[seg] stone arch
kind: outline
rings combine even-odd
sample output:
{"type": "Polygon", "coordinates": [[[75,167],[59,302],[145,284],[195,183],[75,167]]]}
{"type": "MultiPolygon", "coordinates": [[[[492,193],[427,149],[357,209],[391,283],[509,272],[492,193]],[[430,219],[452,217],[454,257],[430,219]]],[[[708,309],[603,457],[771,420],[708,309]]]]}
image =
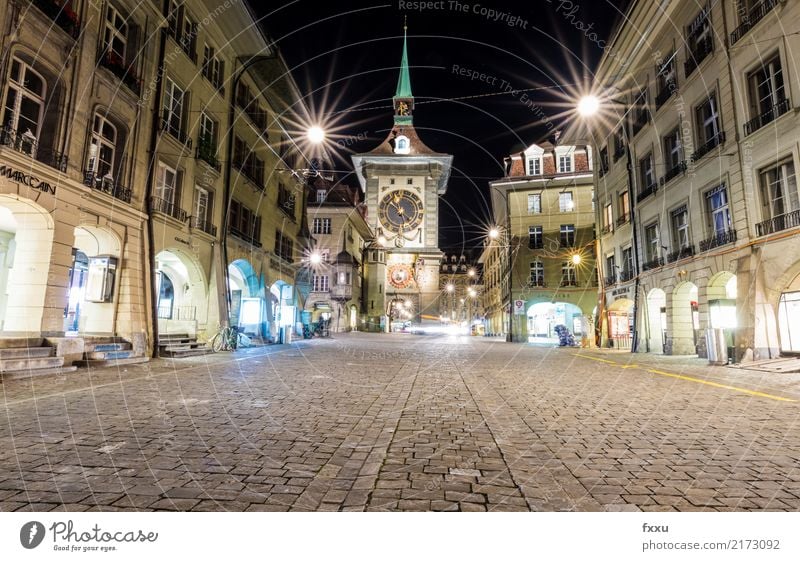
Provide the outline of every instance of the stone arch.
{"type": "Polygon", "coordinates": [[[555,332],[555,325],[565,325],[570,332],[577,337],[586,335],[587,328],[583,310],[577,305],[570,302],[558,301],[554,302],[547,299],[537,298],[526,302],[526,311],[528,342],[535,342],[539,341],[546,342],[555,340],[559,337],[555,332]]]}
{"type": "MultiPolygon", "coordinates": [[[[165,333],[197,335],[197,323],[203,324],[207,323],[208,307],[208,286],[205,274],[197,258],[181,248],[170,247],[163,250],[156,255],[156,274],[168,274],[175,292],[174,299],[170,306],[171,312],[167,313],[167,305],[161,305],[161,294],[158,290],[155,297],[159,299],[159,333],[165,333]]],[[[157,289],[161,286],[157,276],[156,281],[157,289]]]]}
{"type": "Polygon", "coordinates": [[[618,348],[631,348],[632,342],[632,322],[634,306],[634,301],[628,298],[620,298],[610,303],[606,308],[606,312],[608,320],[608,336],[611,346],[618,348]]]}
{"type": "Polygon", "coordinates": [[[669,327],[670,335],[668,342],[668,354],[685,355],[696,354],[697,332],[699,328],[698,287],[692,281],[684,281],[677,285],[673,291],[669,310],[671,323],[669,327]]]}
{"type": "Polygon", "coordinates": [[[666,318],[666,302],[667,298],[664,290],[660,288],[653,288],[647,295],[647,316],[648,341],[649,351],[657,354],[661,354],[665,352],[667,325],[666,318]]]}
{"type": "Polygon", "coordinates": [[[44,314],[54,237],[54,221],[48,212],[32,201],[13,195],[0,195],[0,326],[3,332],[25,334],[40,334],[44,314]]]}

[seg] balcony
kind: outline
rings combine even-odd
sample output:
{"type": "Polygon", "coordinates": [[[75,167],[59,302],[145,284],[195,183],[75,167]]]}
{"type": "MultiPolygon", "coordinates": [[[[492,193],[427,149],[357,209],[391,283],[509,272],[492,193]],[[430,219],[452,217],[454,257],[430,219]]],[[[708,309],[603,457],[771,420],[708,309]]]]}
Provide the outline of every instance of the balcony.
{"type": "Polygon", "coordinates": [[[330,291],[332,299],[346,301],[352,299],[353,291],[352,285],[347,284],[343,285],[336,284],[332,287],[330,291]]]}
{"type": "Polygon", "coordinates": [[[667,262],[673,262],[689,257],[693,256],[695,254],[694,245],[690,245],[681,248],[675,251],[671,252],[667,255],[667,262]]]}
{"type": "Polygon", "coordinates": [[[616,224],[618,227],[623,225],[629,222],[630,220],[630,214],[623,214],[617,218],[616,224]]]}
{"type": "Polygon", "coordinates": [[[32,134],[27,133],[19,134],[15,130],[8,127],[3,127],[0,131],[0,146],[8,147],[16,151],[27,155],[39,162],[49,166],[63,173],[67,171],[68,160],[67,156],[59,152],[40,148],[38,138],[32,134]]]}
{"type": "Polygon", "coordinates": [[[762,222],[756,225],[757,235],[761,236],[770,234],[796,227],[800,226],[800,210],[796,210],[783,214],[762,222]]]}
{"type": "Polygon", "coordinates": [[[660,109],[669,99],[671,96],[677,92],[677,86],[674,82],[670,82],[663,87],[657,94],[655,98],[655,103],[656,109],[660,109]]]}
{"type": "Polygon", "coordinates": [[[705,58],[713,52],[714,46],[713,37],[707,36],[706,38],[696,44],[695,50],[689,52],[687,59],[684,64],[685,76],[689,77],[705,58]]]}
{"type": "Polygon", "coordinates": [[[608,234],[612,232],[613,232],[613,228],[611,224],[604,224],[601,229],[601,234],[608,234]]]}
{"type": "Polygon", "coordinates": [[[150,197],[150,211],[160,213],[175,219],[181,222],[186,222],[188,217],[186,211],[181,208],[173,202],[157,197],[150,197]]]}
{"type": "Polygon", "coordinates": [[[615,163],[617,161],[625,155],[625,148],[624,146],[620,146],[615,148],[615,150],[613,154],[613,159],[615,163]]]}
{"type": "Polygon", "coordinates": [[[613,286],[617,284],[617,276],[615,275],[610,275],[612,276],[605,277],[604,280],[604,285],[608,287],[609,287],[613,286]]]}
{"type": "Polygon", "coordinates": [[[744,135],[749,135],[763,127],[789,111],[791,107],[790,101],[788,98],[781,101],[766,111],[751,120],[744,125],[744,135]]]}
{"type": "Polygon", "coordinates": [[[217,158],[217,147],[210,141],[201,135],[198,139],[196,150],[196,159],[203,161],[214,169],[219,172],[221,168],[220,162],[217,158]]]}
{"type": "Polygon", "coordinates": [[[759,4],[752,8],[747,15],[742,18],[742,23],[731,33],[730,40],[730,44],[732,45],[739,41],[742,37],[760,21],[773,9],[779,4],[780,0],[763,0],[759,4]]]}
{"type": "Polygon", "coordinates": [[[637,202],[641,202],[648,197],[656,193],[658,188],[656,183],[654,183],[641,190],[637,196],[637,202]]]}
{"type": "Polygon", "coordinates": [[[126,65],[124,61],[117,55],[109,50],[99,56],[98,65],[107,69],[113,74],[132,92],[138,96],[141,90],[141,82],[136,73],[133,65],[126,65]]]}
{"type": "Polygon", "coordinates": [[[216,238],[217,232],[217,227],[213,225],[210,219],[203,219],[202,217],[192,216],[190,225],[192,229],[199,230],[208,234],[216,238]]]}
{"type": "Polygon", "coordinates": [[[539,277],[529,278],[528,285],[530,287],[541,288],[545,288],[546,284],[543,278],[539,277]]]}
{"type": "Polygon", "coordinates": [[[78,39],[80,32],[80,22],[77,13],[68,5],[63,5],[63,2],[59,3],[54,0],[33,0],[33,4],[46,15],[59,27],[74,39],[78,39]]]}
{"type": "Polygon", "coordinates": [[[642,264],[642,270],[645,271],[661,267],[665,264],[662,258],[658,257],[650,260],[642,264]]]}
{"type": "Polygon", "coordinates": [[[230,225],[228,229],[228,234],[241,240],[255,247],[260,248],[262,247],[262,244],[258,237],[254,235],[250,235],[230,225]]]}
{"type": "Polygon", "coordinates": [[[725,141],[725,133],[721,130],[718,134],[710,138],[702,145],[696,149],[691,158],[693,162],[698,161],[716,147],[722,145],[725,141]]]}
{"type": "Polygon", "coordinates": [[[619,277],[619,282],[627,282],[633,279],[635,275],[634,274],[632,269],[624,269],[620,272],[619,277]]]}
{"type": "Polygon", "coordinates": [[[121,185],[112,178],[108,176],[100,177],[94,172],[85,172],[83,184],[95,190],[102,192],[112,196],[115,198],[127,203],[131,203],[132,194],[132,190],[121,185]]]}
{"type": "Polygon", "coordinates": [[[714,248],[736,242],[737,240],[736,230],[726,230],[715,234],[706,240],[702,240],[699,244],[700,251],[704,252],[714,248]]]}
{"type": "Polygon", "coordinates": [[[181,143],[191,149],[192,145],[192,140],[185,132],[181,124],[175,124],[171,118],[171,113],[165,109],[162,113],[161,130],[167,132],[181,143]]]}
{"type": "Polygon", "coordinates": [[[634,136],[639,132],[648,124],[650,117],[649,111],[646,109],[640,110],[632,124],[632,132],[634,136]]]}
{"type": "Polygon", "coordinates": [[[577,287],[578,283],[576,279],[562,279],[560,283],[560,287],[577,287]]]}
{"type": "Polygon", "coordinates": [[[664,176],[660,179],[660,183],[662,186],[664,185],[679,175],[684,174],[687,169],[687,165],[685,161],[681,161],[675,166],[668,170],[664,176]]]}
{"type": "Polygon", "coordinates": [[[234,169],[238,170],[240,174],[247,178],[251,182],[260,190],[264,191],[264,185],[263,174],[259,174],[256,168],[248,161],[240,162],[234,161],[232,165],[234,169]]]}

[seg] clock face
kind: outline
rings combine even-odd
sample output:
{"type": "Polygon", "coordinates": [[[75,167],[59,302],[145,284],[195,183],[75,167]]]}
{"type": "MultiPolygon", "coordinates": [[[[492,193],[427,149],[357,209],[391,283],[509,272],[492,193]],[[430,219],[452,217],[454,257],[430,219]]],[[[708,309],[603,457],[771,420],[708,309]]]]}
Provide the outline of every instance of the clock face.
{"type": "Polygon", "coordinates": [[[397,190],[391,192],[384,196],[379,205],[379,215],[382,226],[393,233],[402,233],[414,230],[419,227],[422,221],[423,213],[423,205],[421,199],[415,194],[411,192],[403,190],[397,190]]]}
{"type": "Polygon", "coordinates": [[[413,285],[413,273],[411,267],[406,264],[396,264],[389,268],[388,273],[389,281],[392,286],[396,288],[403,289],[407,288],[413,285]]]}

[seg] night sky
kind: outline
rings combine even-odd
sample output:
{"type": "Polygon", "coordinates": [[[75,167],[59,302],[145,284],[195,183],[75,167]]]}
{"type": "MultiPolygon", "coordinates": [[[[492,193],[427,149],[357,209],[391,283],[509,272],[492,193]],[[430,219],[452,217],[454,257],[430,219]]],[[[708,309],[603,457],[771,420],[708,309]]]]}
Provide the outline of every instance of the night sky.
{"type": "Polygon", "coordinates": [[[462,2],[382,2],[297,0],[271,12],[251,1],[272,40],[278,44],[312,110],[334,120],[337,134],[330,146],[338,157],[331,166],[340,171],[336,178],[356,186],[348,154],[370,150],[386,137],[392,123],[391,98],[395,91],[402,48],[403,20],[407,16],[412,87],[416,100],[414,125],[426,144],[436,151],[454,154],[454,167],[447,194],[440,203],[440,246],[448,252],[479,248],[482,229],[489,222],[488,181],[503,176],[502,158],[513,150],[547,138],[560,124],[559,92],[575,95],[579,84],[588,84],[602,53],[600,40],[608,39],[617,20],[622,17],[628,0],[550,0],[462,2]],[[502,91],[547,88],[513,94],[502,91]]]}

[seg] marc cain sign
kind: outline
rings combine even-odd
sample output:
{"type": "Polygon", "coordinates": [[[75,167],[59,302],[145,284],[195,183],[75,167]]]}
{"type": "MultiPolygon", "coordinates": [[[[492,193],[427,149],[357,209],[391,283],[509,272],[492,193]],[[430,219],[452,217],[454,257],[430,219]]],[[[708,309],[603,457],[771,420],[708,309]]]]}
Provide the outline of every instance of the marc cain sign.
{"type": "Polygon", "coordinates": [[[0,176],[4,177],[22,185],[47,193],[55,195],[56,191],[56,186],[52,185],[46,181],[42,181],[33,175],[22,172],[6,165],[0,165],[0,176]]]}

